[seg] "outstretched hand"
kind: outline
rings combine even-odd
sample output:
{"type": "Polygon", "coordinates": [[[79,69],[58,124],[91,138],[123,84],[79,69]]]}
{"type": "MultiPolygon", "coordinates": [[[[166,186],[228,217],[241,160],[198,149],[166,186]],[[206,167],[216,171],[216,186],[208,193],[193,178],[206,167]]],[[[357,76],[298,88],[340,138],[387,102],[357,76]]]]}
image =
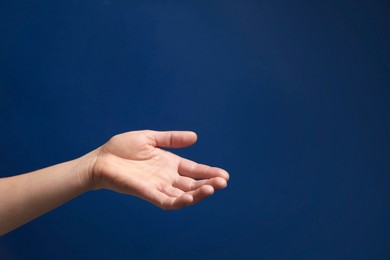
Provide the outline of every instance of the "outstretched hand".
{"type": "Polygon", "coordinates": [[[125,133],[112,137],[107,143],[95,150],[76,159],[27,173],[5,178],[0,178],[0,236],[50,211],[68,201],[92,189],[107,189],[136,196],[150,202],[164,210],[177,209],[194,204],[213,194],[215,190],[225,188],[229,177],[228,173],[222,169],[199,164],[176,155],[160,148],[179,148],[189,146],[195,143],[197,138],[196,133],[176,131],[162,132],[145,130],[125,133]]]}
{"type": "Polygon", "coordinates": [[[199,164],[176,155],[160,148],[180,148],[190,146],[196,142],[197,138],[195,132],[173,131],[162,132],[146,130],[130,132],[114,136],[105,144],[98,149],[96,159],[89,173],[89,177],[95,189],[104,188],[139,197],[165,210],[177,209],[194,204],[213,194],[215,190],[226,188],[229,177],[228,173],[222,169],[199,164]]]}

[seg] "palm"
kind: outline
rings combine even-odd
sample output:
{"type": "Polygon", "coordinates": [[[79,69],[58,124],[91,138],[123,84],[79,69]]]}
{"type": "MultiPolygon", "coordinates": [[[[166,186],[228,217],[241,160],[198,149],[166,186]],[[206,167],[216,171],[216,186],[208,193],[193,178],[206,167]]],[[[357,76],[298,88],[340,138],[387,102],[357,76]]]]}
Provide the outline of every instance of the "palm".
{"type": "Polygon", "coordinates": [[[98,187],[105,188],[128,194],[134,195],[146,200],[164,209],[177,209],[189,205],[194,204],[212,194],[214,190],[224,188],[229,177],[227,173],[221,169],[198,164],[161,149],[160,147],[166,147],[177,148],[192,145],[196,140],[196,135],[190,132],[171,132],[135,131],[116,136],[100,148],[99,155],[94,168],[93,179],[98,187]]]}

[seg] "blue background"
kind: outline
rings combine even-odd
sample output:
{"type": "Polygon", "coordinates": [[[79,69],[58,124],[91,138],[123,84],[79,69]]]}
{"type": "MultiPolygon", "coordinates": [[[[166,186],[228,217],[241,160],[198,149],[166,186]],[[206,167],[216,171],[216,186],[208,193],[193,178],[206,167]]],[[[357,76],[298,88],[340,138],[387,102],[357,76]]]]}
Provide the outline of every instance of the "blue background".
{"type": "Polygon", "coordinates": [[[198,132],[199,140],[195,146],[176,152],[195,161],[227,168],[231,175],[229,187],[196,206],[179,211],[165,212],[136,198],[105,191],[90,192],[0,238],[0,259],[69,259],[73,258],[150,259],[212,259],[216,258],[255,259],[390,259],[389,192],[390,174],[390,6],[388,1],[371,0],[315,1],[157,1],[87,0],[27,1],[0,2],[0,176],[8,176],[30,171],[78,157],[99,146],[115,134],[136,129],[177,130],[189,129],[198,132]]]}

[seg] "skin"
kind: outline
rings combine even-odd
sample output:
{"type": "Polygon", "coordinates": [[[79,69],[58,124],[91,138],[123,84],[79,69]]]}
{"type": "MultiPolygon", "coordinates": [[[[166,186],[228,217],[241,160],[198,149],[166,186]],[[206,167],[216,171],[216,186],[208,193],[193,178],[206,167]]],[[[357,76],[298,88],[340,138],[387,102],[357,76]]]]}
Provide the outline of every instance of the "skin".
{"type": "Polygon", "coordinates": [[[194,144],[198,138],[194,132],[180,131],[170,131],[162,132],[146,130],[123,133],[113,137],[101,147],[77,159],[21,175],[0,179],[0,236],[18,227],[76,197],[90,190],[107,189],[141,198],[165,210],[174,210],[195,204],[213,194],[215,190],[226,188],[229,175],[225,170],[196,163],[167,151],[161,148],[183,148],[194,144]]]}

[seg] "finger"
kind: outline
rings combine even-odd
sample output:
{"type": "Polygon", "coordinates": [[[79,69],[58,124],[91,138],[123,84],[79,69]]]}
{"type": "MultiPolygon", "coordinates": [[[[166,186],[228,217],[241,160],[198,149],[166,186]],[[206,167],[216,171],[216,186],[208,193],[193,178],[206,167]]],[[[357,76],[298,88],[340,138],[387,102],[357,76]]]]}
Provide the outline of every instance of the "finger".
{"type": "Polygon", "coordinates": [[[187,192],[190,191],[195,190],[205,185],[209,185],[213,187],[216,190],[222,189],[226,187],[227,185],[227,181],[223,178],[219,177],[215,177],[210,179],[202,180],[195,180],[191,178],[182,176],[178,178],[178,179],[174,181],[173,186],[179,189],[187,192]]]}
{"type": "Polygon", "coordinates": [[[192,204],[194,199],[193,199],[192,195],[184,193],[179,197],[172,197],[160,191],[156,190],[152,192],[151,193],[151,197],[146,199],[148,201],[164,210],[170,210],[179,209],[188,206],[192,204]]]}
{"type": "Polygon", "coordinates": [[[184,191],[178,188],[171,186],[165,186],[167,187],[163,187],[161,191],[162,192],[168,195],[168,196],[176,198],[179,197],[184,194],[184,191]]]}
{"type": "Polygon", "coordinates": [[[201,201],[210,196],[214,193],[214,189],[212,186],[208,185],[204,185],[196,190],[186,193],[192,195],[193,199],[191,205],[193,205],[201,201]]]}
{"type": "Polygon", "coordinates": [[[161,209],[168,210],[175,210],[180,209],[193,204],[194,200],[193,196],[185,193],[179,197],[176,198],[170,197],[167,198],[165,197],[160,206],[161,209]]]}
{"type": "Polygon", "coordinates": [[[196,133],[189,131],[146,131],[146,132],[152,143],[151,144],[156,147],[179,148],[186,147],[191,145],[195,143],[197,139],[197,137],[196,133]]]}
{"type": "Polygon", "coordinates": [[[171,197],[159,191],[155,191],[154,194],[155,200],[151,202],[157,206],[164,210],[173,210],[182,208],[191,205],[193,205],[201,201],[210,196],[214,193],[214,188],[209,185],[205,185],[197,189],[186,193],[177,198],[171,197]]]}
{"type": "Polygon", "coordinates": [[[207,166],[208,165],[199,164],[187,159],[183,158],[181,158],[179,165],[178,172],[179,170],[180,175],[190,177],[196,179],[207,179],[215,177],[221,177],[225,179],[225,180],[229,180],[229,174],[224,170],[220,168],[207,166]]]}
{"type": "Polygon", "coordinates": [[[186,207],[193,204],[194,200],[194,197],[188,194],[184,193],[183,195],[178,198],[174,201],[172,206],[171,209],[180,209],[184,207],[186,207]]]}

